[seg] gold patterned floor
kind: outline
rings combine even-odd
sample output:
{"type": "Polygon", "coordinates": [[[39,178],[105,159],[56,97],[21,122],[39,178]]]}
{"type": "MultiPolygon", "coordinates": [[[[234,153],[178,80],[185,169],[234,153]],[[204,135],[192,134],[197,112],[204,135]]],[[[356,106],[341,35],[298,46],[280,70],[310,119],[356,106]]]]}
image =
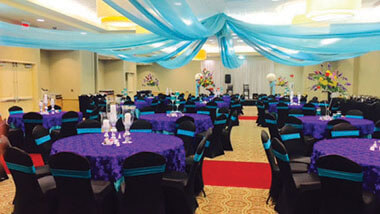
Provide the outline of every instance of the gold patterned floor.
{"type": "MultiPolygon", "coordinates": [[[[269,214],[276,213],[273,209],[273,207],[265,203],[269,191],[265,189],[259,189],[231,187],[211,186],[206,186],[205,190],[207,197],[200,196],[197,198],[199,206],[195,214],[269,214]]],[[[240,120],[240,126],[233,128],[231,136],[234,152],[228,152],[224,155],[213,159],[214,160],[238,161],[251,162],[267,162],[265,154],[260,141],[260,133],[262,128],[257,127],[255,121],[249,120],[240,120]]],[[[10,214],[13,208],[11,203],[14,195],[14,185],[11,178],[0,183],[0,214],[10,214]]],[[[256,116],[256,107],[245,107],[244,112],[246,116],[256,116]]]]}

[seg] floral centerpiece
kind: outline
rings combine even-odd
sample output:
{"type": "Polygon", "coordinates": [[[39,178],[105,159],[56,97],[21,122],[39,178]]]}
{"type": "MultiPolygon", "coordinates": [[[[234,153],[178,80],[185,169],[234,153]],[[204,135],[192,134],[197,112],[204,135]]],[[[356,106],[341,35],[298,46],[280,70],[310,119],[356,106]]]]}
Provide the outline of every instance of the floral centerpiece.
{"type": "Polygon", "coordinates": [[[277,78],[277,84],[276,85],[280,87],[287,87],[288,85],[288,80],[287,82],[285,78],[280,76],[281,77],[277,78]]]}
{"type": "Polygon", "coordinates": [[[145,76],[143,80],[143,84],[141,85],[146,86],[156,86],[159,91],[159,80],[156,78],[150,73],[149,74],[145,76]]]}
{"type": "Polygon", "coordinates": [[[323,65],[321,65],[321,70],[317,70],[312,73],[308,74],[308,79],[311,80],[316,81],[316,85],[315,83],[310,89],[316,91],[321,90],[324,92],[343,94],[345,94],[347,90],[348,89],[344,86],[350,86],[351,84],[349,83],[347,78],[343,76],[343,73],[341,73],[337,70],[336,69],[333,73],[331,70],[331,66],[332,65],[328,64],[328,68],[324,71],[323,70],[323,65]]]}
{"type": "Polygon", "coordinates": [[[200,86],[201,86],[207,90],[211,93],[213,93],[215,85],[213,79],[212,72],[207,70],[205,67],[202,71],[201,75],[198,76],[200,77],[196,79],[197,84],[200,86]]]}

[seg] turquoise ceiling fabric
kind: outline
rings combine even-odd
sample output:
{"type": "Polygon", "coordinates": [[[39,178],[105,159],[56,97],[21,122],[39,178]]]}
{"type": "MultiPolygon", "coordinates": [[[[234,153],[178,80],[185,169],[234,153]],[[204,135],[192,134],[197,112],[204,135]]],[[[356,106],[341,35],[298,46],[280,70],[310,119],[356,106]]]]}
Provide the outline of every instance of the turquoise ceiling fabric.
{"type": "MultiPolygon", "coordinates": [[[[380,23],[340,24],[333,24],[322,26],[278,25],[261,25],[248,23],[230,16],[227,12],[220,9],[220,5],[215,4],[215,8],[211,8],[209,15],[201,3],[194,4],[185,0],[103,0],[109,5],[134,22],[152,32],[151,34],[130,34],[122,33],[108,34],[54,30],[35,28],[27,28],[17,25],[0,22],[0,45],[30,47],[35,48],[65,50],[87,50],[107,55],[113,55],[128,61],[149,63],[154,62],[171,69],[180,67],[189,63],[202,47],[209,37],[215,36],[218,41],[221,57],[224,66],[231,69],[239,67],[243,60],[235,53],[233,36],[234,34],[262,55],[276,62],[289,65],[300,66],[318,64],[325,61],[332,61],[356,57],[368,52],[380,50],[380,23]],[[203,14],[199,15],[198,8],[203,14]]],[[[224,4],[230,4],[233,2],[224,0],[224,4]]],[[[211,1],[209,0],[204,3],[209,6],[211,1]]]]}

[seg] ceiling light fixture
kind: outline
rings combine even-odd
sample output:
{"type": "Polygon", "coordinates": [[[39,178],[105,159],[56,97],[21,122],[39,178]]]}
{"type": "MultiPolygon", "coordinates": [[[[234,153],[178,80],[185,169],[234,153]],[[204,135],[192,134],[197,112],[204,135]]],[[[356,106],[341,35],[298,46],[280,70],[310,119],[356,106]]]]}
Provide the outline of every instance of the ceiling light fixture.
{"type": "Polygon", "coordinates": [[[41,18],[36,19],[37,22],[45,22],[45,20],[41,18]]]}
{"type": "Polygon", "coordinates": [[[107,4],[101,0],[97,0],[96,2],[97,10],[97,15],[100,19],[101,23],[106,26],[112,28],[131,28],[135,29],[137,25],[133,22],[119,13],[107,4]]]}
{"type": "Polygon", "coordinates": [[[314,21],[328,21],[339,20],[349,18],[354,16],[355,12],[361,8],[361,0],[307,0],[306,9],[306,17],[311,19],[314,21]]]}

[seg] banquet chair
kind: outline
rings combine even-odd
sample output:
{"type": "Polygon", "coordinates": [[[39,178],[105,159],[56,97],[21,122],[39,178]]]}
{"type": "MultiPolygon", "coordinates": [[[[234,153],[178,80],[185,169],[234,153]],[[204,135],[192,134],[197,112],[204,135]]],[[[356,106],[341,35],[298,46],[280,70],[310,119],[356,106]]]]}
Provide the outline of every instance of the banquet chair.
{"type": "MultiPolygon", "coordinates": [[[[106,100],[102,99],[101,98],[98,102],[97,107],[99,110],[99,112],[106,112],[107,106],[106,100]]],[[[122,100],[124,101],[123,104],[124,105],[128,105],[128,101],[129,102],[131,101],[127,99],[126,100],[122,100]]]]}
{"type": "Polygon", "coordinates": [[[23,110],[23,108],[18,106],[13,106],[8,109],[9,115],[17,114],[21,114],[24,113],[23,110]]]}
{"type": "Polygon", "coordinates": [[[380,139],[380,120],[375,123],[374,134],[373,132],[372,137],[376,139],[380,139]]]}
{"type": "Polygon", "coordinates": [[[123,163],[123,168],[122,170],[124,182],[121,184],[119,193],[119,214],[135,214],[150,213],[165,214],[165,197],[162,185],[162,177],[166,167],[166,161],[164,157],[159,154],[150,152],[141,152],[126,158],[123,163]]]}
{"type": "MultiPolygon", "coordinates": [[[[224,151],[233,151],[233,149],[231,141],[231,132],[234,125],[233,124],[234,121],[232,120],[228,120],[227,118],[227,124],[226,128],[222,129],[222,135],[221,139],[224,151]]],[[[236,118],[238,117],[238,113],[239,112],[235,111],[233,113],[232,111],[231,117],[236,118]]]]}
{"type": "Polygon", "coordinates": [[[166,207],[171,211],[168,213],[183,213],[177,211],[183,209],[178,205],[183,204],[183,198],[187,199],[186,200],[186,207],[187,213],[194,213],[198,205],[198,204],[194,196],[198,195],[201,190],[197,188],[201,187],[203,190],[203,186],[196,187],[196,181],[202,181],[203,183],[202,175],[200,174],[207,142],[207,137],[211,135],[211,131],[208,131],[208,134],[202,140],[199,144],[196,150],[195,154],[192,158],[193,160],[187,172],[179,172],[175,171],[167,172],[163,175],[163,184],[165,188],[174,188],[182,192],[181,202],[178,203],[178,199],[173,195],[165,194],[169,198],[168,202],[172,202],[166,207]]]}
{"type": "Polygon", "coordinates": [[[301,132],[303,136],[303,140],[307,146],[307,155],[311,155],[313,148],[314,143],[318,142],[317,141],[314,137],[306,135],[303,134],[304,125],[303,124],[302,120],[299,119],[299,118],[292,116],[288,116],[285,122],[285,125],[288,125],[293,127],[297,129],[301,132]]]}
{"type": "Polygon", "coordinates": [[[151,107],[152,107],[155,112],[156,112],[159,102],[157,98],[154,98],[151,103],[150,106],[151,107]]]}
{"type": "Polygon", "coordinates": [[[301,104],[306,104],[307,100],[307,94],[306,96],[302,96],[301,98],[301,102],[300,100],[301,104]]]}
{"type": "Polygon", "coordinates": [[[348,118],[364,119],[363,112],[359,110],[355,109],[351,109],[353,110],[348,110],[346,113],[345,117],[348,118]]]}
{"type": "Polygon", "coordinates": [[[327,136],[325,137],[330,139],[332,138],[331,136],[331,132],[333,127],[338,124],[345,123],[349,124],[351,123],[346,120],[342,119],[334,119],[332,120],[327,123],[326,132],[327,136]]]}
{"type": "Polygon", "coordinates": [[[337,113],[340,109],[340,105],[337,103],[336,103],[332,105],[330,111],[333,113],[337,113]]]}
{"type": "Polygon", "coordinates": [[[239,116],[241,114],[243,114],[243,108],[241,103],[240,100],[235,100],[231,99],[231,101],[230,105],[231,111],[238,111],[239,116]]]}
{"type": "MultiPolygon", "coordinates": [[[[61,106],[57,105],[54,105],[54,109],[59,111],[60,113],[62,110],[61,106]]],[[[50,104],[48,107],[48,112],[51,112],[52,111],[52,107],[50,104]]]]}
{"type": "Polygon", "coordinates": [[[284,103],[279,102],[281,103],[277,104],[277,113],[278,117],[277,122],[278,127],[281,128],[285,125],[285,120],[287,119],[289,110],[288,104],[284,103]]]}
{"type": "Polygon", "coordinates": [[[177,129],[179,125],[179,124],[185,121],[190,121],[194,123],[195,123],[195,121],[193,117],[184,115],[185,116],[182,116],[175,121],[176,127],[177,129]]]}
{"type": "Polygon", "coordinates": [[[114,213],[116,212],[115,207],[116,196],[114,187],[110,182],[104,181],[99,181],[91,180],[91,171],[89,162],[86,158],[74,153],[68,152],[61,152],[50,156],[49,163],[50,169],[56,183],[57,193],[57,201],[56,199],[57,207],[54,213],[61,214],[66,214],[70,213],[77,214],[85,213],[92,214],[103,214],[114,213]]]}
{"type": "Polygon", "coordinates": [[[315,116],[316,114],[316,107],[315,105],[311,103],[306,103],[308,104],[304,104],[304,106],[302,108],[302,114],[306,116],[315,116]]]}
{"type": "Polygon", "coordinates": [[[32,132],[32,135],[36,144],[38,149],[38,153],[42,156],[44,163],[47,163],[49,158],[52,145],[52,140],[48,130],[42,126],[40,125],[36,125],[38,126],[35,126],[32,132]]]}
{"type": "Polygon", "coordinates": [[[118,132],[126,131],[125,130],[125,128],[123,122],[123,118],[119,118],[116,123],[116,128],[118,132]]]}
{"type": "Polygon", "coordinates": [[[32,160],[28,154],[22,150],[16,147],[10,147],[6,149],[4,155],[4,159],[8,168],[11,173],[16,189],[15,197],[13,201],[14,207],[13,213],[17,214],[33,213],[44,214],[53,213],[55,197],[54,199],[54,192],[56,185],[52,176],[45,176],[39,179],[36,174],[36,170],[33,164],[32,160]]]}
{"type": "Polygon", "coordinates": [[[205,107],[202,107],[198,109],[196,113],[198,114],[209,115],[211,118],[211,114],[209,109],[205,107]]]}
{"type": "Polygon", "coordinates": [[[375,211],[375,196],[369,192],[363,191],[363,171],[361,166],[355,162],[345,157],[337,155],[328,155],[320,157],[316,160],[316,166],[321,183],[321,199],[320,214],[326,214],[363,213],[380,213],[375,211]]]}
{"type": "Polygon", "coordinates": [[[218,107],[216,102],[215,101],[211,101],[207,103],[206,106],[206,107],[210,113],[210,115],[212,122],[214,122],[216,118],[216,114],[218,107]]]}
{"type": "Polygon", "coordinates": [[[130,128],[130,132],[133,133],[139,132],[146,133],[152,133],[152,125],[149,121],[141,119],[139,119],[134,121],[130,128]]]}
{"type": "Polygon", "coordinates": [[[180,138],[181,138],[184,144],[185,151],[185,155],[186,157],[190,155],[194,154],[194,150],[195,150],[194,146],[195,142],[195,134],[196,128],[194,122],[190,121],[184,121],[180,123],[176,131],[175,137],[176,136],[180,138]]]}
{"type": "Polygon", "coordinates": [[[33,128],[38,125],[42,125],[43,123],[43,116],[38,113],[34,112],[30,112],[23,115],[23,119],[25,130],[25,139],[24,137],[26,148],[25,146],[25,150],[29,153],[37,152],[38,150],[33,138],[32,133],[33,128]]]}
{"type": "Polygon", "coordinates": [[[258,126],[263,126],[264,128],[265,124],[265,105],[263,101],[259,101],[258,100],[257,105],[258,118],[256,122],[258,126]]]}
{"type": "Polygon", "coordinates": [[[216,116],[221,116],[219,115],[223,114],[229,119],[227,120],[231,119],[228,117],[230,117],[229,113],[230,113],[229,109],[225,107],[221,107],[223,108],[219,108],[216,116]]]}
{"type": "Polygon", "coordinates": [[[81,134],[100,133],[101,133],[101,123],[99,121],[95,120],[88,119],[86,120],[81,122],[77,124],[77,133],[78,135],[81,134]]]}
{"type": "Polygon", "coordinates": [[[95,103],[95,102],[91,100],[90,103],[86,109],[84,115],[83,113],[84,118],[89,119],[90,119],[91,116],[94,117],[96,109],[99,113],[99,109],[98,111],[97,108],[94,103],[95,103]]]}
{"type": "Polygon", "coordinates": [[[210,143],[210,144],[206,150],[205,152],[205,156],[209,158],[213,158],[222,155],[224,155],[224,152],[222,140],[222,130],[225,128],[227,119],[225,115],[219,115],[214,122],[214,127],[212,133],[212,134],[209,139],[210,143]]]}
{"type": "Polygon", "coordinates": [[[297,117],[303,117],[304,115],[302,109],[290,109],[288,114],[289,118],[290,116],[297,117]]]}
{"type": "Polygon", "coordinates": [[[61,128],[60,130],[54,130],[51,132],[53,140],[54,139],[56,138],[53,136],[57,135],[57,138],[55,139],[59,139],[75,135],[77,134],[76,125],[78,124],[79,120],[79,116],[77,112],[73,111],[68,111],[62,115],[62,119],[61,128]]]}
{"type": "Polygon", "coordinates": [[[341,123],[334,126],[333,127],[331,131],[331,138],[359,138],[360,136],[360,130],[354,126],[348,123],[341,123]]]}
{"type": "Polygon", "coordinates": [[[307,156],[309,148],[307,144],[304,142],[303,138],[303,134],[302,130],[301,130],[289,125],[285,125],[281,130],[280,135],[282,143],[284,144],[288,152],[291,159],[296,158],[303,157],[307,156]]]}
{"type": "Polygon", "coordinates": [[[265,115],[265,119],[266,127],[268,127],[271,138],[280,138],[280,135],[278,129],[276,116],[274,114],[270,113],[266,113],[265,115]]]}
{"type": "MultiPolygon", "coordinates": [[[[276,163],[271,147],[271,141],[269,136],[267,132],[263,130],[261,132],[261,139],[268,161],[269,164],[271,168],[271,175],[272,175],[270,191],[267,200],[267,204],[271,199],[273,203],[276,203],[278,199],[281,189],[282,186],[280,178],[279,169],[276,163]]],[[[291,171],[294,173],[304,173],[308,171],[308,164],[302,163],[292,162],[290,163],[291,171]]]]}
{"type": "Polygon", "coordinates": [[[94,110],[89,114],[87,119],[95,120],[100,122],[101,118],[100,117],[100,113],[98,108],[94,108],[96,109],[92,109],[94,110]]]}
{"type": "Polygon", "coordinates": [[[149,106],[145,107],[144,107],[140,109],[138,114],[137,117],[138,115],[137,119],[138,118],[143,115],[146,115],[155,114],[154,108],[149,106]]]}
{"type": "Polygon", "coordinates": [[[9,129],[7,136],[9,140],[11,145],[15,147],[17,147],[21,149],[26,150],[26,145],[24,141],[24,131],[23,133],[22,129],[16,128],[14,129],[9,129]]]}
{"type": "Polygon", "coordinates": [[[180,104],[178,108],[179,111],[184,112],[185,106],[186,104],[186,100],[183,98],[181,98],[179,102],[180,104]]]}
{"type": "Polygon", "coordinates": [[[284,104],[289,105],[290,103],[290,99],[286,97],[283,97],[279,99],[279,104],[284,104]]]}
{"type": "Polygon", "coordinates": [[[272,151],[275,157],[278,166],[280,171],[280,178],[282,182],[282,188],[278,199],[276,204],[275,209],[278,213],[297,214],[309,214],[318,213],[319,199],[321,185],[318,176],[313,174],[305,173],[292,173],[290,165],[289,156],[285,147],[277,138],[273,138],[271,142],[272,151]]]}
{"type": "Polygon", "coordinates": [[[187,113],[196,113],[196,105],[194,101],[192,100],[188,100],[185,105],[184,107],[184,111],[187,113]]]}

